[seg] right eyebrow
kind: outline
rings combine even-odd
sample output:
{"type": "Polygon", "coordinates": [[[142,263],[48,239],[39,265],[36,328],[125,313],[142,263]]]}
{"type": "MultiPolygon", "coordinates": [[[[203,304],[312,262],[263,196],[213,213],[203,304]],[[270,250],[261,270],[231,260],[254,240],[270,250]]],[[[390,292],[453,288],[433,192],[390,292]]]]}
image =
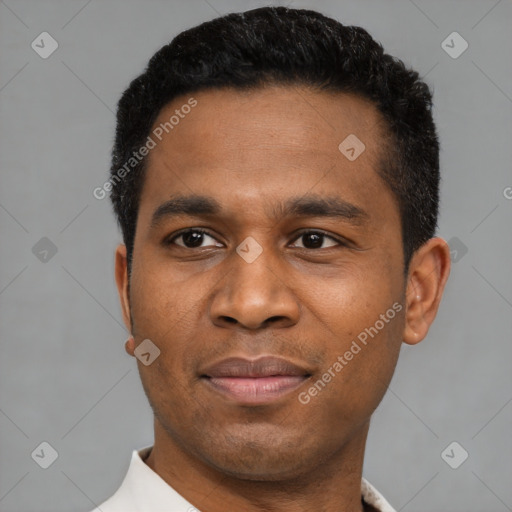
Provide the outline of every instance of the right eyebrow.
{"type": "Polygon", "coordinates": [[[151,224],[152,228],[156,227],[164,218],[174,217],[184,215],[192,216],[207,215],[216,215],[220,213],[222,209],[220,204],[215,199],[205,196],[194,195],[192,196],[178,196],[167,201],[158,206],[152,215],[151,224]]]}

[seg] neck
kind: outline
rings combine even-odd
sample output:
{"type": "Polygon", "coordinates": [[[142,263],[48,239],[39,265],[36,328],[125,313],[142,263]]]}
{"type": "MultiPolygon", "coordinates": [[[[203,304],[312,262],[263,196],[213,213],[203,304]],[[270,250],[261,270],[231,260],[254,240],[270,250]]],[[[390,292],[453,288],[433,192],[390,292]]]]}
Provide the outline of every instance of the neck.
{"type": "Polygon", "coordinates": [[[290,478],[267,481],[242,479],[222,472],[184,450],[162,427],[155,418],[155,444],[145,463],[190,503],[200,509],[206,509],[210,512],[223,512],[227,509],[232,510],[243,510],[247,512],[297,512],[307,510],[316,510],[324,512],[337,512],[341,511],[362,512],[373,508],[364,508],[361,499],[361,479],[365,445],[370,422],[365,423],[338,451],[314,466],[305,468],[302,474],[290,478]]]}

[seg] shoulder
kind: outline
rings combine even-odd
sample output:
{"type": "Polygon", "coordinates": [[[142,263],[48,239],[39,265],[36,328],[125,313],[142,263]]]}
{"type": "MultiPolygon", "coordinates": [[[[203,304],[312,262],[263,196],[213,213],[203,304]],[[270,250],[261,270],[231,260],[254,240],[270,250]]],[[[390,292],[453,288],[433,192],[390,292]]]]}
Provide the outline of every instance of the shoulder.
{"type": "Polygon", "coordinates": [[[90,512],[138,512],[135,502],[130,497],[129,493],[129,489],[124,488],[119,490],[109,498],[96,507],[96,508],[90,512]]]}
{"type": "Polygon", "coordinates": [[[361,487],[363,502],[366,506],[368,511],[375,510],[378,512],[396,512],[394,508],[393,508],[379,491],[367,480],[363,476],[362,480],[361,487]]]}
{"type": "Polygon", "coordinates": [[[137,493],[143,484],[144,471],[146,468],[143,461],[152,448],[151,446],[137,450],[133,450],[128,470],[120,486],[113,495],[98,505],[90,512],[137,512],[141,509],[137,493]]]}

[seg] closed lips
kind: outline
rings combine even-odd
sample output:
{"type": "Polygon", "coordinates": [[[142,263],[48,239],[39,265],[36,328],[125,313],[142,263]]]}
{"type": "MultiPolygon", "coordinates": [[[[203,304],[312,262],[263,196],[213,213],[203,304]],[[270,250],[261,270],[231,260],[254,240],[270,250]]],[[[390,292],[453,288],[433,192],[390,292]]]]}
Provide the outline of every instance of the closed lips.
{"type": "Polygon", "coordinates": [[[207,368],[201,375],[208,388],[218,396],[219,394],[232,403],[243,406],[264,405],[278,400],[298,388],[311,375],[307,369],[282,358],[267,356],[254,360],[234,357],[225,359],[207,368]]]}
{"type": "Polygon", "coordinates": [[[212,378],[228,377],[249,378],[258,378],[276,376],[309,376],[310,374],[306,369],[294,364],[287,360],[275,357],[263,357],[255,360],[251,360],[242,358],[227,358],[209,367],[202,372],[202,376],[212,378]]]}

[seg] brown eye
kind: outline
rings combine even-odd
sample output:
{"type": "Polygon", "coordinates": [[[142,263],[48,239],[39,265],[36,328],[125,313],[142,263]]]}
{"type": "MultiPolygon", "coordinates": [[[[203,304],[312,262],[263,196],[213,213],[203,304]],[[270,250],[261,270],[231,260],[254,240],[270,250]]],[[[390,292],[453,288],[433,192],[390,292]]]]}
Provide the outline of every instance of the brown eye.
{"type": "Polygon", "coordinates": [[[318,231],[308,231],[300,234],[296,240],[302,241],[302,248],[309,249],[316,249],[327,248],[332,247],[338,245],[344,245],[333,237],[327,235],[322,232],[318,231]],[[334,242],[331,245],[323,246],[323,243],[327,240],[334,242]]]}
{"type": "Polygon", "coordinates": [[[221,246],[221,244],[217,245],[218,244],[217,240],[210,235],[206,231],[199,229],[189,229],[176,235],[166,242],[166,245],[170,245],[174,244],[181,247],[190,248],[207,247],[212,245],[221,246]],[[209,239],[214,242],[206,245],[202,244],[209,239]],[[181,240],[181,243],[176,242],[177,240],[181,240]]]}

